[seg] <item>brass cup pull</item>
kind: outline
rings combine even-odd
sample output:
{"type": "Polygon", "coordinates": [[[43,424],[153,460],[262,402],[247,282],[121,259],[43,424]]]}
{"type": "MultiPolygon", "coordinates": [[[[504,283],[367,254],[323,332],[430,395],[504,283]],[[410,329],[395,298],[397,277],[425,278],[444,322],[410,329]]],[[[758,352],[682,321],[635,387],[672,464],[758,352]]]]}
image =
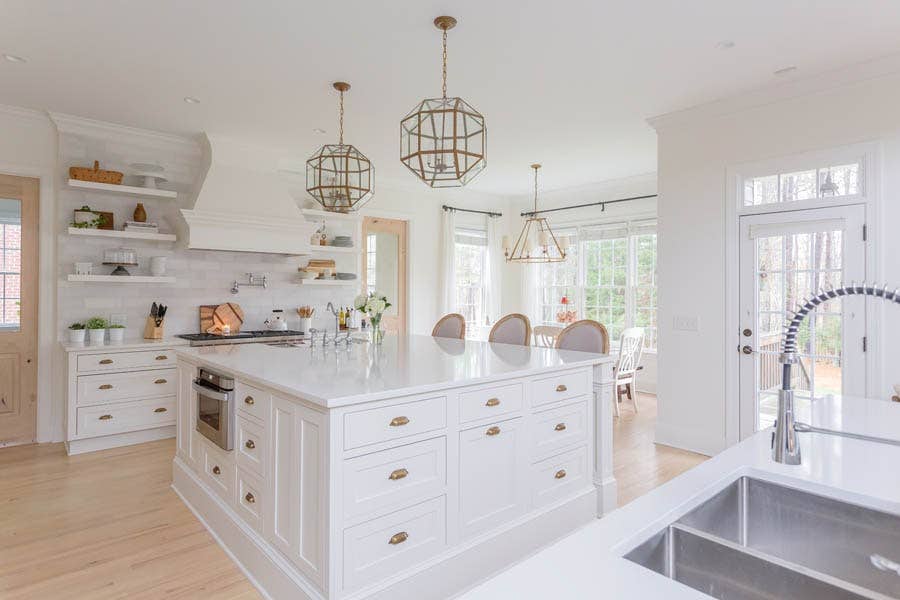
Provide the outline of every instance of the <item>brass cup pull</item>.
{"type": "Polygon", "coordinates": [[[558,471],[554,474],[555,479],[561,479],[565,478],[567,474],[565,470],[563,469],[562,469],[558,471]]]}
{"type": "Polygon", "coordinates": [[[99,361],[99,364],[104,365],[113,364],[113,360],[111,359],[103,359],[99,361]]]}
{"type": "Polygon", "coordinates": [[[409,536],[407,532],[403,531],[395,534],[389,539],[389,544],[394,545],[400,544],[406,541],[409,536]]]}
{"type": "Polygon", "coordinates": [[[98,389],[103,390],[108,390],[113,389],[113,385],[109,384],[101,384],[98,389]]]}
{"type": "Polygon", "coordinates": [[[254,405],[255,403],[255,401],[253,397],[251,396],[247,396],[244,400],[245,404],[250,405],[254,405]]]}
{"type": "Polygon", "coordinates": [[[245,496],[244,498],[247,503],[251,504],[255,503],[255,498],[253,494],[248,492],[245,496]]]}
{"type": "Polygon", "coordinates": [[[564,384],[560,384],[556,387],[556,391],[559,392],[563,392],[567,391],[567,386],[564,384]]]}
{"type": "Polygon", "coordinates": [[[490,436],[494,436],[499,435],[501,431],[499,427],[497,426],[493,426],[486,430],[486,435],[490,436]]]}
{"type": "Polygon", "coordinates": [[[404,416],[400,416],[392,419],[389,424],[392,427],[397,427],[407,425],[410,421],[408,417],[404,416]]]}
{"type": "Polygon", "coordinates": [[[245,443],[245,447],[249,449],[253,449],[256,448],[255,443],[252,439],[248,439],[245,443]]]}
{"type": "Polygon", "coordinates": [[[213,467],[212,472],[213,474],[218,475],[222,472],[221,471],[220,467],[216,465],[216,466],[213,467]]]}
{"type": "Polygon", "coordinates": [[[500,400],[497,398],[489,398],[485,404],[485,406],[490,407],[494,407],[500,405],[500,400]]]}
{"type": "Polygon", "coordinates": [[[153,411],[156,413],[163,413],[167,412],[167,408],[163,407],[159,407],[161,408],[157,408],[153,411]]]}
{"type": "Polygon", "coordinates": [[[408,476],[408,470],[404,468],[393,470],[389,476],[389,480],[396,481],[404,478],[408,476]]]}
{"type": "Polygon", "coordinates": [[[104,414],[99,417],[99,420],[105,421],[106,420],[110,420],[114,417],[112,415],[108,414],[104,414]]]}
{"type": "Polygon", "coordinates": [[[156,379],[154,382],[154,384],[163,384],[167,383],[167,380],[163,378],[159,378],[161,379],[156,379]]]}
{"type": "Polygon", "coordinates": [[[164,360],[168,360],[168,356],[166,355],[159,355],[155,357],[155,360],[160,361],[164,360]]]}
{"type": "Polygon", "coordinates": [[[559,432],[560,431],[565,431],[567,427],[565,423],[559,423],[555,426],[554,430],[559,432]]]}

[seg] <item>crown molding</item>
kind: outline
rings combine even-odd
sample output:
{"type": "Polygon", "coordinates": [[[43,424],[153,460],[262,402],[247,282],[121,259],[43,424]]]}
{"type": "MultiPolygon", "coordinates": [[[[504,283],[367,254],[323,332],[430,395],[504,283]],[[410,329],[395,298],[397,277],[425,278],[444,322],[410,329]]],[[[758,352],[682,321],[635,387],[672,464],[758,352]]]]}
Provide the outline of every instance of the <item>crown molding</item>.
{"type": "Polygon", "coordinates": [[[55,112],[48,112],[49,117],[53,122],[60,133],[107,139],[121,139],[130,141],[143,140],[149,144],[176,147],[191,153],[200,153],[200,146],[197,139],[166,133],[149,130],[55,112]]]}
{"type": "Polygon", "coordinates": [[[872,80],[900,75],[900,53],[898,53],[828,71],[800,79],[759,88],[718,100],[648,118],[646,122],[658,132],[668,129],[687,126],[700,121],[724,117],[767,105],[856,85],[872,80]]]}
{"type": "Polygon", "coordinates": [[[0,114],[6,115],[18,118],[47,123],[50,123],[48,112],[16,106],[0,104],[0,114]]]}

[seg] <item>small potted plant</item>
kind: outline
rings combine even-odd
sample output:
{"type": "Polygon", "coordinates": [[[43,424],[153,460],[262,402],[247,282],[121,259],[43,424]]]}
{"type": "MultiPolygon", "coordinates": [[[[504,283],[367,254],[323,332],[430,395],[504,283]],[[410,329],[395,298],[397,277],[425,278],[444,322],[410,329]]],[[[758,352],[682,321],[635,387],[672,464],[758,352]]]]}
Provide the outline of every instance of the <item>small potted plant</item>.
{"type": "Polygon", "coordinates": [[[78,322],[70,325],[68,329],[68,338],[70,343],[77,344],[83,344],[85,340],[85,324],[78,322]]]}
{"type": "Polygon", "coordinates": [[[108,324],[107,320],[101,317],[94,317],[86,321],[85,326],[88,331],[89,336],[89,340],[92,345],[104,345],[106,331],[108,324]]]}
{"type": "Polygon", "coordinates": [[[108,329],[109,339],[110,343],[117,342],[121,343],[124,339],[125,325],[119,324],[109,324],[108,329]]]}

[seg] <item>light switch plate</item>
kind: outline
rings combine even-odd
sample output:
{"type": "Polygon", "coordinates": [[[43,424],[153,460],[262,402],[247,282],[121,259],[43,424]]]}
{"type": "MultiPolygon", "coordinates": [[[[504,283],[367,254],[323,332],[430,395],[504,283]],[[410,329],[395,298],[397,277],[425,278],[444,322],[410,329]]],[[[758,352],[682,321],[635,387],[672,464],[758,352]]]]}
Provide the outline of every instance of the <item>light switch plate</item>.
{"type": "Polygon", "coordinates": [[[699,331],[699,316],[690,316],[678,315],[674,317],[674,329],[684,331],[699,331]]]}

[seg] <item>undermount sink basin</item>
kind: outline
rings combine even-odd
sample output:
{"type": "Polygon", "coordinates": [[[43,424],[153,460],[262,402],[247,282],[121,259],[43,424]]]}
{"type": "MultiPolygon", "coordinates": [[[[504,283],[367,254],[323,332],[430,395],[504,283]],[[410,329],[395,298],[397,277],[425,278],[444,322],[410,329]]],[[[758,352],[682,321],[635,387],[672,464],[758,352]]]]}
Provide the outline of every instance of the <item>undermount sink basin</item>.
{"type": "Polygon", "coordinates": [[[731,600],[786,598],[826,600],[867,598],[872,599],[900,598],[900,516],[871,509],[752,478],[742,477],[717,494],[628,553],[625,558],[716,598],[731,600]]]}

